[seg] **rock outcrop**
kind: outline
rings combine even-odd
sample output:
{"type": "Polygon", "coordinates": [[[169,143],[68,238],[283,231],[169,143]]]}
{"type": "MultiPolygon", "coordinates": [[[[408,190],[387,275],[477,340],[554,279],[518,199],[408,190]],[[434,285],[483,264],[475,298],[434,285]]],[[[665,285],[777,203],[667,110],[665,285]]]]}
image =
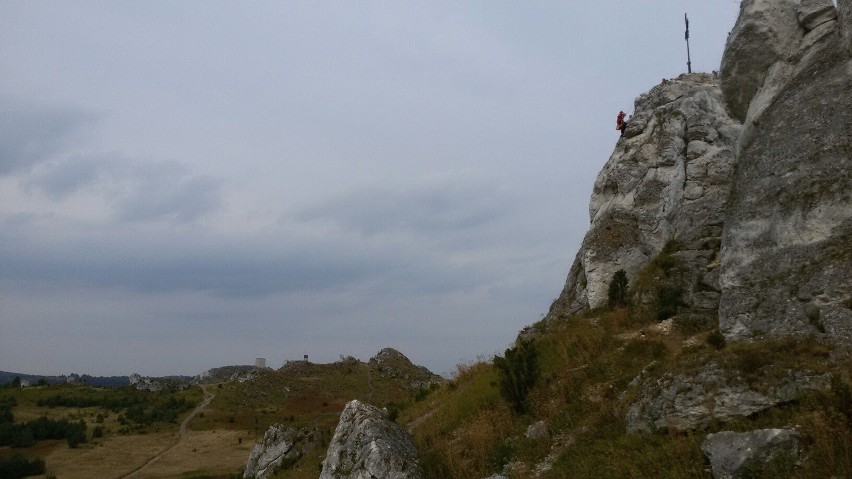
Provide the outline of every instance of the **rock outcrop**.
{"type": "Polygon", "coordinates": [[[824,334],[840,345],[852,346],[852,153],[852,64],[844,38],[846,27],[839,21],[831,1],[808,1],[791,10],[787,1],[756,0],[743,2],[743,10],[726,48],[721,75],[726,99],[734,112],[748,104],[744,133],[740,140],[736,176],[725,217],[721,256],[720,282],[722,293],[719,312],[720,328],[729,340],[741,340],[768,335],[824,334]],[[803,35],[785,34],[784,47],[768,68],[763,54],[752,48],[763,40],[763,30],[786,31],[794,24],[803,35]],[[745,69],[751,69],[754,80],[747,85],[738,82],[745,69]],[[769,69],[765,78],[758,75],[760,67],[769,69]],[[772,15],[760,15],[756,12],[772,11],[772,15]]]}
{"type": "Polygon", "coordinates": [[[765,470],[776,462],[788,467],[795,463],[798,459],[799,449],[796,431],[788,429],[763,429],[744,433],[728,431],[708,435],[702,446],[702,451],[709,462],[714,479],[732,479],[742,477],[775,477],[772,471],[765,470]]]}
{"type": "Polygon", "coordinates": [[[412,438],[405,429],[389,420],[381,410],[357,400],[353,400],[347,404],[343,411],[323,463],[320,479],[368,479],[377,478],[418,479],[422,477],[417,454],[412,438]]]}
{"type": "Polygon", "coordinates": [[[145,390],[155,392],[165,390],[182,390],[187,388],[188,384],[178,381],[169,379],[146,377],[136,373],[134,373],[128,376],[129,384],[133,386],[138,390],[145,390]]]}
{"type": "MultiPolygon", "coordinates": [[[[852,161],[852,0],[839,1],[836,8],[830,0],[745,0],[725,50],[719,80],[704,74],[684,75],[657,86],[636,100],[635,110],[625,134],[597,178],[590,202],[591,226],[571,268],[564,288],[546,318],[553,320],[607,304],[609,284],[617,270],[625,270],[631,288],[662,251],[678,264],[677,305],[719,326],[729,342],[757,337],[817,334],[840,345],[852,346],[852,161]]],[[[633,288],[634,300],[647,303],[650,299],[633,288]]]]}
{"type": "Polygon", "coordinates": [[[249,456],[243,478],[264,479],[270,477],[279,469],[299,460],[303,454],[311,450],[315,446],[316,436],[314,431],[307,429],[301,429],[289,428],[281,424],[274,424],[267,429],[262,442],[255,445],[249,456]]]}
{"type": "Polygon", "coordinates": [[[617,270],[625,270],[630,280],[668,245],[674,241],[693,265],[686,300],[689,304],[715,311],[719,296],[717,262],[725,207],[734,173],[736,144],[740,134],[740,124],[728,115],[717,79],[707,74],[690,74],[660,84],[636,100],[634,114],[622,139],[596,179],[590,203],[591,225],[572,267],[562,293],[551,308],[548,318],[554,319],[608,304],[608,284],[617,270]]]}
{"type": "Polygon", "coordinates": [[[195,383],[223,382],[230,381],[234,381],[243,382],[251,380],[255,378],[259,372],[267,370],[267,368],[262,368],[252,365],[235,365],[231,366],[225,366],[211,369],[194,378],[195,383]]]}
{"type": "Polygon", "coordinates": [[[386,377],[404,381],[408,387],[414,389],[423,388],[427,389],[434,385],[440,385],[447,381],[442,377],[433,373],[424,367],[415,365],[404,355],[400,352],[392,348],[384,348],[368,361],[368,365],[371,370],[386,377]]]}
{"type": "Polygon", "coordinates": [[[788,371],[784,377],[778,378],[765,376],[750,382],[737,375],[736,371],[728,371],[711,362],[696,374],[667,374],[660,378],[649,378],[640,385],[640,398],[631,404],[626,416],[628,432],[651,432],[664,430],[687,431],[708,425],[712,421],[726,421],[738,417],[745,417],[777,405],[791,402],[797,399],[803,391],[825,389],[829,386],[830,378],[828,374],[818,374],[801,371],[788,371]]]}
{"type": "MultiPolygon", "coordinates": [[[[656,300],[657,319],[693,315],[703,322],[685,321],[699,331],[718,327],[727,342],[813,337],[830,345],[837,360],[852,351],[852,0],[787,0],[743,0],[737,22],[728,39],[718,79],[704,74],[691,74],[660,84],[638,98],[628,128],[596,180],[590,203],[590,227],[567,277],[565,286],[542,325],[608,304],[609,284],[620,269],[626,272],[634,311],[656,300]],[[670,311],[659,309],[667,292],[670,311]]],[[[686,430],[742,416],[797,399],[803,390],[828,389],[828,377],[792,363],[787,371],[748,382],[739,377],[740,371],[710,363],[690,371],[636,379],[639,397],[626,406],[629,431],[686,430]]]]}

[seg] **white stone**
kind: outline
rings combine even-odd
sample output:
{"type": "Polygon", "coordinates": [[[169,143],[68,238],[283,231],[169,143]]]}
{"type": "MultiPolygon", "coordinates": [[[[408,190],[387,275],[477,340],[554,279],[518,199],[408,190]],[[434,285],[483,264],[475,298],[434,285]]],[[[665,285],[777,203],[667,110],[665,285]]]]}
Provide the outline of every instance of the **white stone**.
{"type": "Polygon", "coordinates": [[[323,464],[320,479],[366,479],[377,478],[418,479],[422,477],[418,461],[418,456],[412,438],[405,429],[389,420],[379,409],[354,399],[346,405],[332,439],[323,464]]]}

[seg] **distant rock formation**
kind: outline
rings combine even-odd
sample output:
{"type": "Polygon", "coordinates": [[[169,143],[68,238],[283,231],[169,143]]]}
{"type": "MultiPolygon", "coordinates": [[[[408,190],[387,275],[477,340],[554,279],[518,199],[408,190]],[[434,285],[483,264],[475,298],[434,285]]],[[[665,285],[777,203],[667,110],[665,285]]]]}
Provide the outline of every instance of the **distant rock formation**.
{"type": "Polygon", "coordinates": [[[381,410],[357,400],[353,400],[347,404],[343,411],[323,463],[320,479],[370,479],[375,478],[418,479],[422,477],[417,454],[412,438],[405,429],[389,420],[381,410]]]}
{"type": "Polygon", "coordinates": [[[262,442],[255,445],[249,456],[243,478],[265,479],[272,476],[279,469],[296,462],[306,453],[313,449],[316,444],[316,436],[315,431],[303,428],[301,429],[289,428],[281,424],[274,424],[267,429],[262,442]]]}
{"type": "Polygon", "coordinates": [[[135,387],[137,390],[160,391],[168,388],[168,384],[165,382],[156,378],[144,377],[137,373],[134,373],[128,376],[130,385],[135,387]]]}
{"type": "Polygon", "coordinates": [[[384,348],[374,357],[369,360],[368,365],[371,369],[386,377],[401,380],[407,383],[408,387],[413,389],[422,388],[428,389],[433,385],[442,384],[447,381],[442,377],[433,373],[424,367],[415,365],[404,355],[400,352],[392,348],[384,348]]]}
{"type": "Polygon", "coordinates": [[[195,378],[194,382],[199,383],[233,381],[243,382],[254,378],[259,371],[268,370],[270,368],[261,368],[254,365],[235,365],[231,366],[226,366],[210,369],[195,378]]]}

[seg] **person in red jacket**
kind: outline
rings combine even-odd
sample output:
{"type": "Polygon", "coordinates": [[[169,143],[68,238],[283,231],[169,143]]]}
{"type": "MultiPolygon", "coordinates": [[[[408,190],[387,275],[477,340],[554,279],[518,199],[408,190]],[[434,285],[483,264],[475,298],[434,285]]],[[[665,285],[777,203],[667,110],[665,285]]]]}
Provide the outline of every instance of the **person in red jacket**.
{"type": "Polygon", "coordinates": [[[627,126],[627,122],[625,119],[625,113],[622,111],[620,111],[617,117],[617,124],[616,129],[621,131],[621,135],[622,137],[627,126]]]}

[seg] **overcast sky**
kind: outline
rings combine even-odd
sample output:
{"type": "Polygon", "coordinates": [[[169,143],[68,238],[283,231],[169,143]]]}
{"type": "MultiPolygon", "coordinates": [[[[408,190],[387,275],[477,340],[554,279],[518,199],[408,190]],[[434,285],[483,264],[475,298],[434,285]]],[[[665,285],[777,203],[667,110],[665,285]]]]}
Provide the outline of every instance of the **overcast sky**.
{"type": "Polygon", "coordinates": [[[346,354],[366,361],[383,347],[393,347],[438,373],[451,373],[457,364],[504,351],[521,328],[540,319],[560,290],[588,223],[588,202],[593,182],[618,140],[613,121],[618,110],[632,111],[633,99],[665,78],[687,70],[683,14],[689,12],[693,71],[715,71],[740,5],[735,0],[481,1],[293,1],[267,2],[169,1],[38,2],[1,0],[0,15],[0,370],[37,374],[151,375],[194,374],[222,365],[251,363],[263,356],[272,368],[308,353],[314,362],[331,362],[346,354]]]}

